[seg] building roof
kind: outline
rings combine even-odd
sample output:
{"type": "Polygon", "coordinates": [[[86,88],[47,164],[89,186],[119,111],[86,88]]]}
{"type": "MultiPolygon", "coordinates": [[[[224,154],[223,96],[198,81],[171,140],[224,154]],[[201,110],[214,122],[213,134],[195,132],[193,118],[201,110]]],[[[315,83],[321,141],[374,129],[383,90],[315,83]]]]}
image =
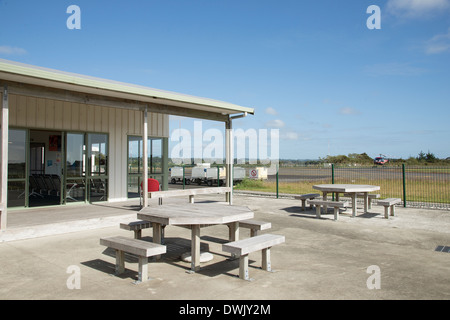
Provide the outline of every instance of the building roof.
{"type": "Polygon", "coordinates": [[[209,113],[216,113],[222,115],[229,115],[246,113],[250,114],[254,114],[254,109],[237,105],[231,103],[173,92],[156,89],[148,87],[131,84],[71,73],[0,59],[0,80],[3,80],[64,90],[106,97],[122,99],[129,101],[133,101],[145,104],[146,103],[175,107],[194,111],[205,111],[209,113]]]}

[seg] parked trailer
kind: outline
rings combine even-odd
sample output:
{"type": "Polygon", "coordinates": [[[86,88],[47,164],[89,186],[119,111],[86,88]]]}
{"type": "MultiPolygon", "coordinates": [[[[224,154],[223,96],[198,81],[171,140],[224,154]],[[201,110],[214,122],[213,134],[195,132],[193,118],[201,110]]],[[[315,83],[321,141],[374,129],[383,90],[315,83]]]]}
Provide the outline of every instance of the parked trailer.
{"type": "MultiPolygon", "coordinates": [[[[220,166],[218,171],[218,167],[208,168],[198,168],[194,167],[192,171],[192,182],[200,185],[202,184],[206,184],[209,186],[214,186],[218,185],[221,186],[226,184],[226,168],[220,166]]],[[[237,183],[241,181],[245,178],[245,168],[235,167],[233,169],[233,182],[237,183]]]]}
{"type": "Polygon", "coordinates": [[[183,182],[183,175],[184,177],[186,186],[187,185],[189,185],[191,181],[191,177],[186,176],[186,174],[183,174],[183,167],[171,167],[173,168],[169,168],[170,176],[170,181],[172,184],[176,184],[178,182],[183,182]]]}
{"type": "Polygon", "coordinates": [[[197,164],[197,166],[192,168],[191,178],[191,182],[200,185],[205,182],[206,182],[206,169],[210,167],[205,165],[198,166],[197,164]]]}
{"type": "Polygon", "coordinates": [[[242,181],[246,176],[246,169],[241,167],[233,167],[233,181],[234,183],[238,183],[242,181]]]}
{"type": "Polygon", "coordinates": [[[205,181],[208,186],[216,185],[219,184],[220,186],[225,184],[226,180],[226,172],[225,168],[221,167],[215,167],[211,168],[206,168],[205,170],[206,174],[205,181]],[[218,171],[219,168],[219,173],[218,171]]]}

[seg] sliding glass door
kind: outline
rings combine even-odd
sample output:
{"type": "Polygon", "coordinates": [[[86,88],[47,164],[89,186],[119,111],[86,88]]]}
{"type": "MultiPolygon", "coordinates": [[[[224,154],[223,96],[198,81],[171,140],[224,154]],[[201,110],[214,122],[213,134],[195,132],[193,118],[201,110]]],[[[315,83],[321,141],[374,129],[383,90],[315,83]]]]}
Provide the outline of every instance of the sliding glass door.
{"type": "Polygon", "coordinates": [[[8,151],[8,207],[31,207],[77,203],[108,201],[108,135],[96,133],[68,132],[41,130],[19,129],[13,128],[9,130],[8,151]]]}
{"type": "Polygon", "coordinates": [[[9,129],[8,136],[8,196],[7,194],[8,207],[24,207],[29,204],[27,200],[28,194],[28,184],[27,177],[28,179],[27,168],[27,130],[17,129],[9,129]]]}
{"type": "Polygon", "coordinates": [[[66,154],[66,203],[84,201],[89,202],[106,201],[108,198],[108,162],[107,158],[108,152],[108,134],[80,133],[67,133],[66,138],[67,151],[66,154]]]}
{"type": "Polygon", "coordinates": [[[88,199],[89,202],[106,201],[108,197],[108,160],[107,156],[108,152],[108,136],[105,134],[87,134],[87,185],[89,186],[88,199]]]}
{"type": "MultiPolygon", "coordinates": [[[[143,145],[141,136],[128,136],[128,182],[127,186],[128,190],[128,198],[139,197],[140,187],[143,175],[143,145]]],[[[148,138],[148,177],[156,179],[162,184],[163,180],[167,178],[162,169],[163,165],[163,138],[148,138]]]]}
{"type": "Polygon", "coordinates": [[[66,203],[75,202],[83,202],[87,199],[86,178],[86,174],[85,133],[66,133],[66,158],[65,165],[66,163],[65,174],[65,193],[66,203]]]}

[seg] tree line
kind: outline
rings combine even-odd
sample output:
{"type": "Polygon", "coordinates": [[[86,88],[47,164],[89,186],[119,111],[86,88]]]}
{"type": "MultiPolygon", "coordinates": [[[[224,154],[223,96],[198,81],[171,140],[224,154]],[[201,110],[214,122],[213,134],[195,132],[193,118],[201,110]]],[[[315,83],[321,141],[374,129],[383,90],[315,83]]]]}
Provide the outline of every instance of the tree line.
{"type": "MultiPolygon", "coordinates": [[[[328,163],[340,165],[374,165],[374,159],[364,152],[360,154],[356,153],[351,153],[347,155],[337,155],[333,156],[329,155],[323,158],[320,158],[316,160],[294,160],[292,159],[280,160],[280,165],[285,166],[298,166],[319,165],[328,163]]],[[[450,165],[450,157],[444,159],[440,159],[431,152],[429,150],[427,153],[420,151],[417,156],[411,156],[406,159],[400,158],[393,158],[383,157],[389,161],[384,165],[399,165],[403,164],[412,165],[450,165]]]]}

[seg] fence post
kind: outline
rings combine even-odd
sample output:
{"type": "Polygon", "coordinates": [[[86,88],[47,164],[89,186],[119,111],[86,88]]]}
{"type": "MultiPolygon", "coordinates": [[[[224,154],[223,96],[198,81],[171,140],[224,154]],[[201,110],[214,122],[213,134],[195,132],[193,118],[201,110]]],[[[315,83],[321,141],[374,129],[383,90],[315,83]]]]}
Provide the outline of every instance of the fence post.
{"type": "Polygon", "coordinates": [[[185,165],[183,165],[182,169],[183,167],[183,175],[182,179],[183,187],[183,191],[185,188],[185,165]]]}
{"type": "Polygon", "coordinates": [[[405,169],[405,165],[403,162],[402,166],[402,170],[403,186],[403,206],[406,207],[406,180],[405,169]]]}
{"type": "Polygon", "coordinates": [[[277,163],[276,172],[276,197],[278,200],[279,196],[279,166],[277,163]]]}
{"type": "Polygon", "coordinates": [[[217,187],[221,186],[220,185],[220,169],[218,164],[217,166],[217,187]]]}
{"type": "MultiPolygon", "coordinates": [[[[335,182],[334,171],[334,164],[331,164],[332,174],[332,184],[336,183],[335,182]]],[[[336,200],[335,199],[335,195],[333,191],[332,196],[332,201],[336,200]]]]}

